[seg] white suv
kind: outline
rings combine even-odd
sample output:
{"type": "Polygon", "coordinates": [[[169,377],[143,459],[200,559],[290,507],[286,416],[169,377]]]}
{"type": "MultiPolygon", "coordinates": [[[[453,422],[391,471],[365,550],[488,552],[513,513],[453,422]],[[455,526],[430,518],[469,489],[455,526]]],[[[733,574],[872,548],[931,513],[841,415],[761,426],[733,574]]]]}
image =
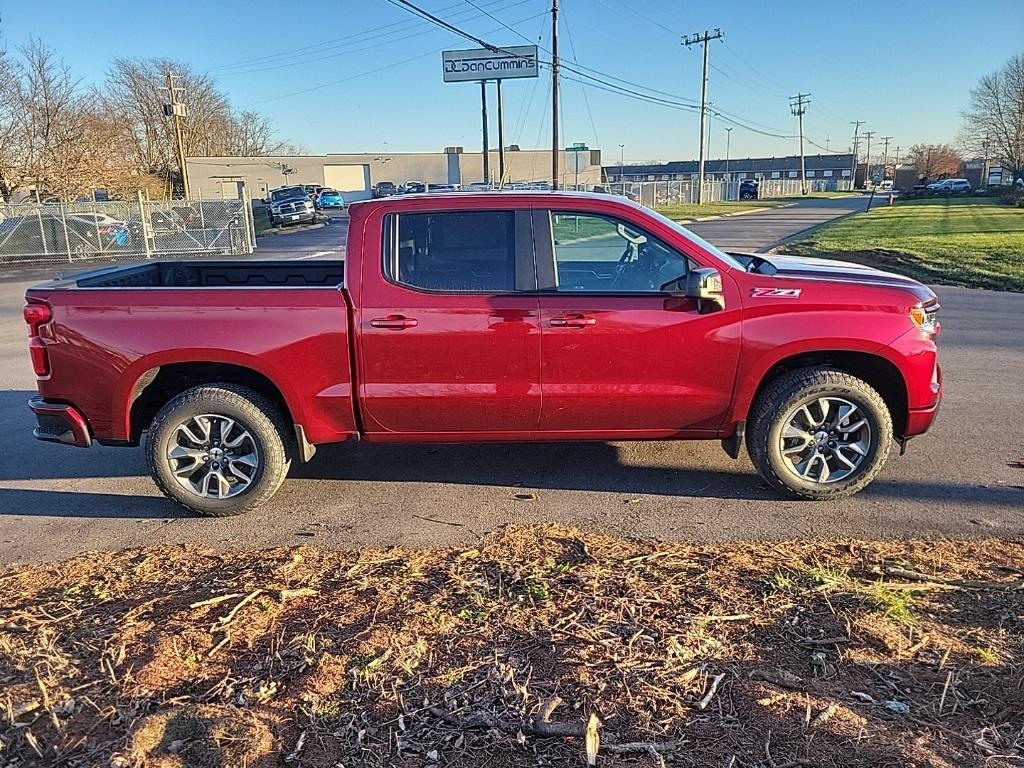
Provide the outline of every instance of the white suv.
{"type": "Polygon", "coordinates": [[[973,187],[967,179],[947,179],[927,185],[927,189],[933,192],[953,194],[960,193],[969,193],[973,187]]]}

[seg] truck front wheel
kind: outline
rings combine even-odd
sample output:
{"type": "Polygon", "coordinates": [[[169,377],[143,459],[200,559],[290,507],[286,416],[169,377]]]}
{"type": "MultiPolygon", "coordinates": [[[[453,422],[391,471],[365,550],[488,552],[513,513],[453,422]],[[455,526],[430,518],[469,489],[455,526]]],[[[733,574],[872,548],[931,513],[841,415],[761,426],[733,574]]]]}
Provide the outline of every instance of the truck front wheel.
{"type": "Polygon", "coordinates": [[[156,484],[165,495],[190,511],[209,516],[229,516],[249,511],[266,501],[276,492],[287,474],[290,464],[286,443],[288,433],[281,415],[266,398],[251,389],[230,384],[210,384],[187,390],[168,402],[158,413],[148,432],[146,447],[147,462],[156,484]]]}
{"type": "Polygon", "coordinates": [[[793,497],[816,500],[841,498],[854,495],[870,483],[885,464],[892,444],[892,421],[887,405],[879,393],[863,380],[837,369],[819,367],[795,370],[782,375],[770,383],[756,401],[747,433],[747,447],[753,462],[766,481],[774,488],[793,497]]]}

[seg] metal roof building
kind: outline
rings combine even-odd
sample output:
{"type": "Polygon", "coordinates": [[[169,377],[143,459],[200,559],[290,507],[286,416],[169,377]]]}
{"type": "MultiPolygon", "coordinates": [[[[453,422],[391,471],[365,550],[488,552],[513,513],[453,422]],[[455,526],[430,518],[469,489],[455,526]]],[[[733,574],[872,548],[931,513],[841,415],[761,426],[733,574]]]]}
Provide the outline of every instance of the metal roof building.
{"type": "MultiPolygon", "coordinates": [[[[728,176],[733,180],[748,178],[771,179],[799,178],[800,156],[794,155],[781,157],[715,159],[705,160],[705,177],[709,179],[724,179],[728,168],[728,176]]],[[[699,163],[696,159],[647,165],[604,165],[605,175],[609,182],[666,181],[677,181],[695,179],[699,172],[699,163]]],[[[805,165],[808,178],[851,178],[854,158],[851,153],[805,155],[805,165]]]]}

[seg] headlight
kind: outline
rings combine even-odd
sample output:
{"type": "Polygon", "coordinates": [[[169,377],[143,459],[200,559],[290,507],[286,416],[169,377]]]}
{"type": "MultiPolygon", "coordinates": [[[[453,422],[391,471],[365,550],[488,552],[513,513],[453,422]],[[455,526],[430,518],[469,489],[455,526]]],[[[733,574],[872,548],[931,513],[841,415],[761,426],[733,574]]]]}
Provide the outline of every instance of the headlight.
{"type": "Polygon", "coordinates": [[[941,327],[938,318],[939,303],[933,301],[926,305],[919,305],[911,308],[910,315],[914,324],[926,334],[930,336],[935,336],[939,334],[941,327]]]}

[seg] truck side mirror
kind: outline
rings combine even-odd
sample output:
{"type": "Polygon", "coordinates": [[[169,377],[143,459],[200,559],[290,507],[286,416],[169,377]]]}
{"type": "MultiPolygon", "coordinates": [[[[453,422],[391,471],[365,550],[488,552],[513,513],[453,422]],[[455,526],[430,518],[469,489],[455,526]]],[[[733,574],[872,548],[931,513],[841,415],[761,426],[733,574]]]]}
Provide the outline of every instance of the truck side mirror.
{"type": "Polygon", "coordinates": [[[724,309],[725,305],[722,280],[718,271],[712,268],[695,268],[688,272],[685,279],[685,297],[698,300],[698,310],[701,314],[724,309]]]}

